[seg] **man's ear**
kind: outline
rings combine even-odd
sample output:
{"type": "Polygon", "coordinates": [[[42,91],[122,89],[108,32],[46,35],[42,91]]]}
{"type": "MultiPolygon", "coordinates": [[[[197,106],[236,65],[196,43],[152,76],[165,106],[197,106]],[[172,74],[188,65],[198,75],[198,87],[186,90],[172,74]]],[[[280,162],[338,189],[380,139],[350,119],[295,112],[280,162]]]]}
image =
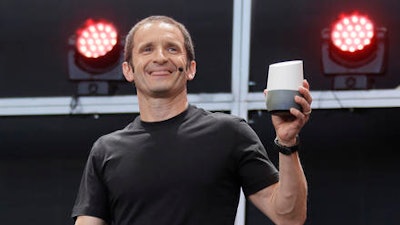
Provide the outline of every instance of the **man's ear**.
{"type": "Polygon", "coordinates": [[[196,72],[196,63],[193,59],[190,63],[189,68],[187,72],[187,78],[189,81],[194,79],[196,72]]]}
{"type": "Polygon", "coordinates": [[[125,79],[129,82],[134,82],[134,70],[133,65],[132,67],[129,63],[125,61],[125,62],[122,63],[122,69],[125,79]]]}

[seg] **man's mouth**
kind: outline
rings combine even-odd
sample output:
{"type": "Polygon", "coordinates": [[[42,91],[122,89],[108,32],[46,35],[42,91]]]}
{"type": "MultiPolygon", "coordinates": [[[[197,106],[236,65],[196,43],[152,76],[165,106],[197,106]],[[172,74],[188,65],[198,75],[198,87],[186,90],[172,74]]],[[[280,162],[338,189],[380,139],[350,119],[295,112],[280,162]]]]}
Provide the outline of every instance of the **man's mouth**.
{"type": "Polygon", "coordinates": [[[170,75],[172,72],[168,70],[156,70],[154,71],[150,71],[150,72],[149,74],[153,76],[163,76],[170,75]]]}

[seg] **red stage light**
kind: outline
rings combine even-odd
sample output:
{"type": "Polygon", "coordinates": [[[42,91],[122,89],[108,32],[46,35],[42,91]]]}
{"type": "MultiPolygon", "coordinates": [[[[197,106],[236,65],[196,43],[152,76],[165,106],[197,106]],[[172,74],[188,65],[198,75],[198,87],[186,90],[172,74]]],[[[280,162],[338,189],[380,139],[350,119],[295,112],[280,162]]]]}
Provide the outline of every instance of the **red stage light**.
{"type": "Polygon", "coordinates": [[[370,46],[374,37],[374,26],[371,20],[366,16],[356,13],[347,16],[345,15],[333,24],[331,31],[331,39],[333,44],[343,52],[351,52],[351,53],[364,50],[366,46],[370,46]]]}
{"type": "Polygon", "coordinates": [[[377,49],[377,43],[376,30],[372,21],[367,16],[356,12],[348,15],[343,14],[333,23],[330,29],[330,37],[329,39],[331,47],[331,58],[340,64],[350,67],[357,67],[371,61],[375,56],[371,53],[377,49]]]}
{"type": "Polygon", "coordinates": [[[78,82],[78,95],[88,95],[109,94],[110,92],[109,82],[114,81],[124,81],[121,66],[123,59],[122,48],[123,50],[123,38],[121,38],[114,24],[103,19],[97,20],[91,19],[87,19],[80,28],[76,30],[75,34],[71,36],[69,40],[70,48],[68,55],[69,73],[69,79],[78,82]]]}
{"type": "Polygon", "coordinates": [[[109,69],[113,68],[120,58],[122,46],[120,44],[118,32],[115,26],[110,22],[103,19],[99,20],[88,19],[78,30],[77,28],[74,38],[76,64],[84,70],[94,75],[103,73],[109,69]]]}
{"type": "Polygon", "coordinates": [[[375,23],[368,15],[355,12],[350,14],[342,14],[329,27],[322,29],[322,44],[321,48],[322,56],[322,67],[324,75],[334,76],[334,89],[368,89],[373,87],[373,80],[372,76],[383,74],[385,69],[387,50],[387,32],[385,27],[376,27],[375,23]]]}
{"type": "Polygon", "coordinates": [[[113,24],[109,22],[105,21],[100,21],[96,22],[90,18],[86,22],[83,28],[79,29],[77,32],[76,47],[81,54],[89,58],[97,58],[105,55],[112,50],[117,43],[118,32],[113,24]]]}

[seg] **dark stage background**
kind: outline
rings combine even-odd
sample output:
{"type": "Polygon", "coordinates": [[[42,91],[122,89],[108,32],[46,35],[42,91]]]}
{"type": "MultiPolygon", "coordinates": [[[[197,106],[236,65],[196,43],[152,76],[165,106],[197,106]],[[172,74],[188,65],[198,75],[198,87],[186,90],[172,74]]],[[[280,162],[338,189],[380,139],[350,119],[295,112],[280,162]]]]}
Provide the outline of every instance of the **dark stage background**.
{"type": "MultiPolygon", "coordinates": [[[[101,0],[95,1],[55,0],[2,0],[0,7],[0,98],[27,97],[73,96],[77,85],[68,81],[67,66],[68,38],[83,21],[90,16],[106,18],[115,22],[122,33],[126,33],[137,20],[152,14],[163,14],[171,16],[184,23],[192,34],[195,43],[198,66],[196,79],[189,84],[189,93],[215,93],[231,91],[232,26],[233,2],[228,0],[215,1],[209,0],[137,0],[101,0]]],[[[400,196],[397,192],[400,188],[400,170],[397,160],[399,156],[397,142],[400,108],[368,108],[364,109],[348,109],[314,110],[310,121],[301,134],[303,149],[300,153],[309,185],[309,210],[306,224],[325,225],[394,225],[399,223],[397,214],[400,196]]],[[[51,225],[72,224],[70,214],[85,161],[92,144],[99,136],[123,127],[133,120],[136,114],[119,114],[94,116],[63,115],[57,116],[14,116],[0,117],[0,225],[23,225],[30,224],[51,225]]],[[[320,32],[341,12],[356,10],[368,13],[377,21],[377,26],[384,26],[388,29],[389,41],[388,67],[385,74],[375,78],[375,89],[392,89],[400,84],[400,64],[396,62],[400,57],[400,18],[399,14],[400,2],[395,0],[360,0],[266,1],[254,0],[251,36],[250,78],[253,82],[250,91],[259,93],[265,86],[266,68],[271,63],[284,60],[304,59],[305,75],[310,82],[313,90],[330,90],[331,78],[322,75],[320,64],[320,32]]],[[[268,149],[274,137],[269,115],[264,111],[250,111],[248,119],[268,149]]],[[[247,225],[272,224],[249,203],[246,216],[247,225]]],[[[119,83],[116,95],[133,94],[132,86],[126,83],[119,83]]],[[[276,162],[277,153],[269,152],[271,158],[276,162]]]]}

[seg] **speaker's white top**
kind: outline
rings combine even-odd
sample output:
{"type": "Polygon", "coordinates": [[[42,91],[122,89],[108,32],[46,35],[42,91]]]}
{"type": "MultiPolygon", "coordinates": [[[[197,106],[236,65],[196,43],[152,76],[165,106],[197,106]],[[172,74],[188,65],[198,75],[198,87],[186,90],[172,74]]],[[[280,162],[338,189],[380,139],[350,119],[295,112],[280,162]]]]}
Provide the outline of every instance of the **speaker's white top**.
{"type": "Polygon", "coordinates": [[[291,60],[293,61],[288,61],[276,63],[269,65],[267,84],[267,90],[296,90],[302,85],[303,77],[303,60],[291,60]]]}

